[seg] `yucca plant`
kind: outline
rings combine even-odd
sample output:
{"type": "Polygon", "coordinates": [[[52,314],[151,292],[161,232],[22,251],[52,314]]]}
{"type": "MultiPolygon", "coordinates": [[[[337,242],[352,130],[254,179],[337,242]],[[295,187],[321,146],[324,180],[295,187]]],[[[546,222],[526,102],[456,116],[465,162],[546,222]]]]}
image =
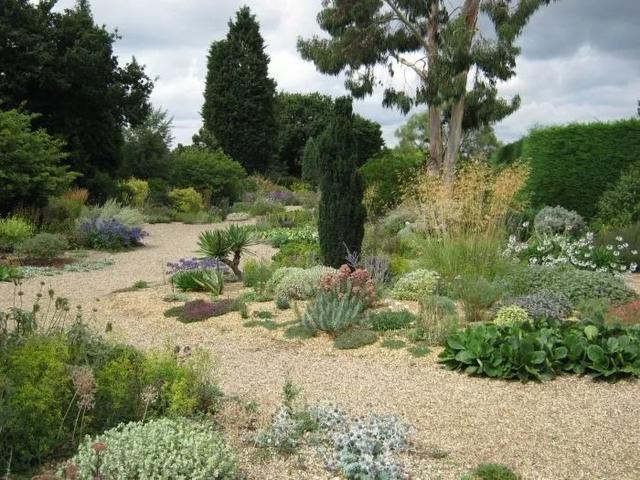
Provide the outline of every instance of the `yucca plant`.
{"type": "Polygon", "coordinates": [[[312,331],[322,331],[334,334],[342,332],[359,322],[361,314],[363,310],[363,305],[357,297],[349,295],[339,296],[333,293],[325,293],[319,295],[307,308],[301,320],[304,327],[312,331]]]}
{"type": "Polygon", "coordinates": [[[201,233],[199,237],[198,244],[201,253],[206,256],[216,258],[230,267],[238,279],[242,280],[242,273],[239,267],[241,256],[248,252],[248,247],[255,244],[256,240],[251,230],[243,226],[231,225],[225,230],[206,231],[201,233]]]}

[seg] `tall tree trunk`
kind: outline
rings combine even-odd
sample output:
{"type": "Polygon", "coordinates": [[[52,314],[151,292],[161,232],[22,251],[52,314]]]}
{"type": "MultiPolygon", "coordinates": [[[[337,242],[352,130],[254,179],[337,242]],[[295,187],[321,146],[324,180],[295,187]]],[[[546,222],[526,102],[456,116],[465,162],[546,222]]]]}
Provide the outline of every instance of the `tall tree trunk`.
{"type": "MultiPolygon", "coordinates": [[[[442,174],[443,156],[442,131],[441,126],[442,117],[440,106],[435,104],[435,101],[430,101],[428,118],[429,124],[429,150],[430,158],[427,167],[428,172],[438,174],[442,174]]],[[[430,13],[428,19],[427,31],[428,61],[428,72],[432,71],[438,55],[438,28],[439,0],[433,0],[430,13]]]]}
{"type": "MultiPolygon", "coordinates": [[[[452,185],[454,179],[456,162],[462,138],[462,123],[464,112],[466,88],[467,77],[469,72],[469,66],[459,73],[456,82],[459,82],[459,87],[461,92],[459,97],[455,102],[452,108],[446,149],[444,156],[443,173],[445,182],[449,185],[452,185]]],[[[466,48],[470,49],[474,35],[479,11],[479,6],[480,0],[465,0],[461,14],[465,18],[465,22],[468,30],[468,35],[466,48]]]]}

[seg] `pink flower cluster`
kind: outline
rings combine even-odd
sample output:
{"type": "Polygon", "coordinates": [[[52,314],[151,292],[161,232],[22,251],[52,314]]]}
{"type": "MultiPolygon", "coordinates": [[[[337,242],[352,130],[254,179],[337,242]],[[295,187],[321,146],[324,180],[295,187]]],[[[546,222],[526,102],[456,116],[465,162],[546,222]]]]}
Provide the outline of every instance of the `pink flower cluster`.
{"type": "Polygon", "coordinates": [[[366,307],[372,305],[375,301],[377,296],[375,284],[367,270],[360,268],[356,268],[353,272],[347,264],[341,266],[337,272],[333,273],[328,273],[321,279],[320,286],[321,290],[335,293],[340,297],[347,294],[357,297],[366,307]]]}

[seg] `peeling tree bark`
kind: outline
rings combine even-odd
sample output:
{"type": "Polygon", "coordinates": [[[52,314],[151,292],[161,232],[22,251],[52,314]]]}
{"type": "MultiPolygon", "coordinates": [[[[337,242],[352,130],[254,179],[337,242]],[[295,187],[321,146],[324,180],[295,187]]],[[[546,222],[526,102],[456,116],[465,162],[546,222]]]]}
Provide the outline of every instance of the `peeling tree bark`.
{"type": "MultiPolygon", "coordinates": [[[[431,102],[429,105],[429,113],[428,117],[429,125],[429,148],[430,160],[427,167],[428,171],[433,174],[441,174],[443,162],[443,149],[441,123],[442,118],[440,106],[431,102]]],[[[432,71],[438,55],[438,26],[439,0],[433,0],[430,13],[428,18],[427,33],[427,38],[428,70],[432,71]]]]}

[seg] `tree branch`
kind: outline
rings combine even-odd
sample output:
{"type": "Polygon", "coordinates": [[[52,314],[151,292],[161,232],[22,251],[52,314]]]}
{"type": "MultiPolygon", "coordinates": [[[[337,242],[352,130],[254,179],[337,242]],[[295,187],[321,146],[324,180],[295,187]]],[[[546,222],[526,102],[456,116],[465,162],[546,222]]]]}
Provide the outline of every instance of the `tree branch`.
{"type": "Polygon", "coordinates": [[[418,29],[415,24],[410,21],[402,12],[397,6],[393,0],[383,0],[393,11],[397,16],[400,21],[409,29],[424,48],[428,51],[428,46],[425,40],[418,29]]]}

